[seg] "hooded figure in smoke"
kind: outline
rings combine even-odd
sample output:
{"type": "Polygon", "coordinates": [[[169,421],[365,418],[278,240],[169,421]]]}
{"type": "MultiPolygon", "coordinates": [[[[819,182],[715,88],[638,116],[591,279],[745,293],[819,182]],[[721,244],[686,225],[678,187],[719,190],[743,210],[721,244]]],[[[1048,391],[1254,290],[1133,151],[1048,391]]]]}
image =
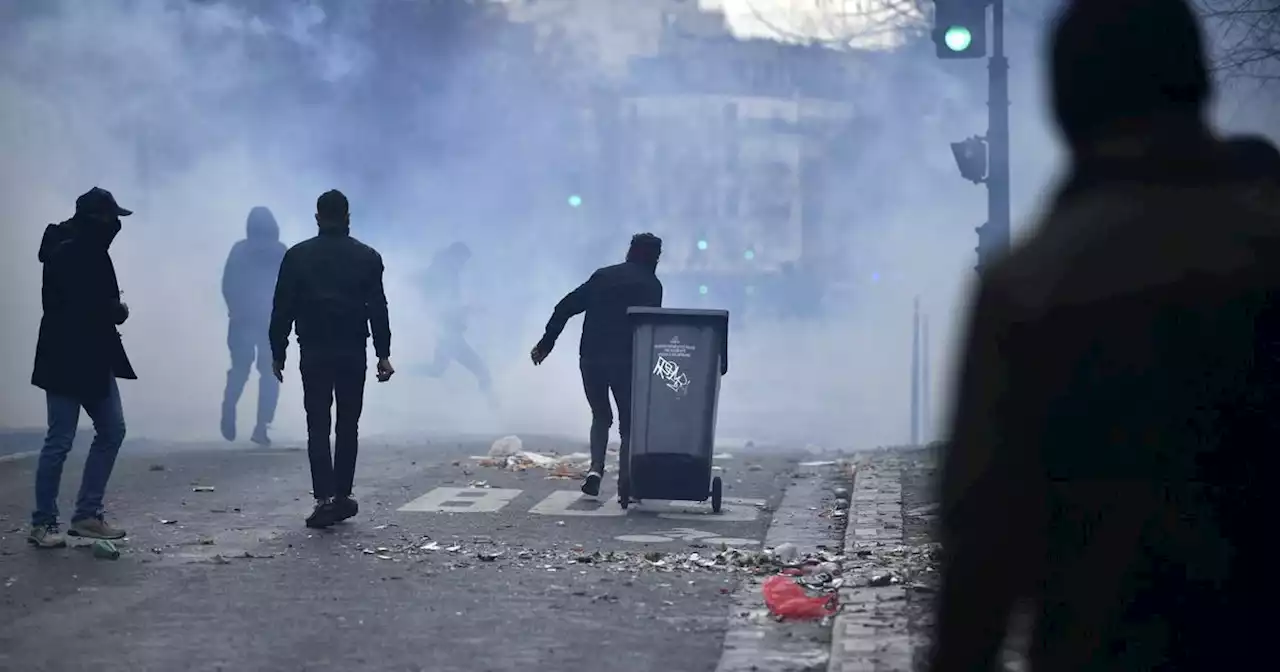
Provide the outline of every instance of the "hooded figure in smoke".
{"type": "Polygon", "coordinates": [[[266,429],[273,420],[279,395],[279,383],[272,374],[268,330],[276,281],[286,247],[280,240],[278,225],[271,211],[259,205],[249,212],[246,227],[246,238],[233,245],[226,262],[222,283],[222,292],[228,308],[229,322],[227,342],[231,360],[222,406],[221,431],[226,440],[235,441],[237,430],[236,407],[256,360],[259,376],[259,390],[256,425],[250,440],[261,445],[270,444],[266,429]]]}
{"type": "Polygon", "coordinates": [[[472,253],[465,243],[455,242],[437,253],[426,273],[424,287],[428,300],[432,305],[437,323],[437,341],[433,361],[422,370],[424,374],[433,377],[440,377],[446,371],[450,363],[455,361],[470,372],[475,377],[482,392],[492,400],[491,377],[486,364],[467,341],[465,335],[470,309],[461,299],[461,274],[472,253]]]}

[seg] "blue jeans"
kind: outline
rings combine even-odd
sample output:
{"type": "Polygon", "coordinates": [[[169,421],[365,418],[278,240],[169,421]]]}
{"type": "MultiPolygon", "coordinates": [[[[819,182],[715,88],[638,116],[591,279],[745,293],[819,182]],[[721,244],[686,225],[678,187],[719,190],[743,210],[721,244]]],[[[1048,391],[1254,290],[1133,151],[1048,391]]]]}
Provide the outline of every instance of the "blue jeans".
{"type": "Polygon", "coordinates": [[[95,435],[87,456],[72,523],[102,516],[105,490],[126,432],[122,406],[116,379],[112,375],[106,397],[84,404],[76,398],[47,393],[48,430],[39,458],[35,486],[36,508],[32,515],[32,525],[56,524],[58,520],[58,498],[63,467],[74,440],[82,406],[93,422],[95,435]]]}

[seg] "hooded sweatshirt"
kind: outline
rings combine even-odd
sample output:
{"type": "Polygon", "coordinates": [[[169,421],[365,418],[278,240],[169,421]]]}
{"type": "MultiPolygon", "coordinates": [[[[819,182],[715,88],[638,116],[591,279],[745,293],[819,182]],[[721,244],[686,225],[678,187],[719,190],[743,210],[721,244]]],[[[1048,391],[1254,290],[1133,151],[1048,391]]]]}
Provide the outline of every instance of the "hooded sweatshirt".
{"type": "Polygon", "coordinates": [[[274,290],[281,262],[287,248],[280,240],[278,224],[269,208],[258,206],[250,211],[246,224],[246,238],[236,243],[229,253],[224,270],[222,289],[231,320],[265,327],[270,319],[274,290]]]}
{"type": "Polygon", "coordinates": [[[117,279],[108,249],[120,226],[74,218],[64,223],[48,225],[41,241],[37,257],[43,266],[42,300],[43,306],[32,383],[52,393],[72,396],[85,401],[99,399],[106,394],[108,377],[137,379],[115,327],[128,319],[121,302],[117,279]]]}

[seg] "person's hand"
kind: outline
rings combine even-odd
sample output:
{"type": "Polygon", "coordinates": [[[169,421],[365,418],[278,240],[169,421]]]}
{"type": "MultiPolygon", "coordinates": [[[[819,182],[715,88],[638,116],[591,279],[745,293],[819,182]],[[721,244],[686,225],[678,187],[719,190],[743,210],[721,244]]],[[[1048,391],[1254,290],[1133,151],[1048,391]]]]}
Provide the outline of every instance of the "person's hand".
{"type": "Polygon", "coordinates": [[[534,365],[538,366],[545,360],[549,353],[549,350],[544,350],[539,346],[535,346],[530,353],[531,359],[534,365]]]}
{"type": "Polygon", "coordinates": [[[395,370],[388,358],[379,358],[376,367],[376,376],[378,382],[387,382],[395,372],[395,370]]]}
{"type": "Polygon", "coordinates": [[[284,361],[273,361],[272,366],[272,371],[274,376],[279,382],[283,382],[283,377],[284,361]]]}

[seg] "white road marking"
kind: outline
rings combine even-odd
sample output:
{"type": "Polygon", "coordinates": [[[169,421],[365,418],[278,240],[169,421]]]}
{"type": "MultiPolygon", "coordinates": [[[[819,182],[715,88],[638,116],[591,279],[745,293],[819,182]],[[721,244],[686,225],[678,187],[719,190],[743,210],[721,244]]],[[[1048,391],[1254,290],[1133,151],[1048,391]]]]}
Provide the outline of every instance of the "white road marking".
{"type": "Polygon", "coordinates": [[[703,531],[690,528],[678,528],[672,530],[656,532],[651,534],[624,535],[615,537],[615,540],[633,543],[667,543],[676,541],[695,542],[711,545],[741,546],[758,545],[759,541],[748,539],[716,536],[716,533],[703,531]]]}
{"type": "Polygon", "coordinates": [[[476,488],[438,487],[402,506],[397,511],[406,512],[494,513],[498,512],[523,492],[519,489],[476,488]]]}
{"type": "Polygon", "coordinates": [[[706,522],[710,521],[721,522],[752,522],[758,519],[760,506],[764,505],[766,500],[745,498],[724,497],[721,514],[714,514],[711,510],[710,504],[700,504],[685,502],[668,502],[664,503],[673,510],[659,513],[659,517],[667,519],[706,522]]]}
{"type": "MultiPolygon", "coordinates": [[[[496,513],[502,510],[524,491],[519,489],[452,487],[437,487],[400,507],[398,511],[405,512],[496,513]]],[[[759,508],[767,500],[726,497],[720,514],[712,514],[709,504],[674,501],[648,500],[632,507],[639,511],[665,519],[707,522],[743,523],[756,521],[759,516],[759,508]]],[[[612,496],[589,497],[576,490],[560,490],[552,492],[527,511],[536,515],[564,517],[618,517],[628,515],[612,496]]]]}
{"type": "Polygon", "coordinates": [[[567,490],[553,492],[528,511],[533,514],[553,516],[577,516],[598,517],[605,516],[610,517],[627,515],[614,498],[593,498],[576,491],[567,490]]]}

